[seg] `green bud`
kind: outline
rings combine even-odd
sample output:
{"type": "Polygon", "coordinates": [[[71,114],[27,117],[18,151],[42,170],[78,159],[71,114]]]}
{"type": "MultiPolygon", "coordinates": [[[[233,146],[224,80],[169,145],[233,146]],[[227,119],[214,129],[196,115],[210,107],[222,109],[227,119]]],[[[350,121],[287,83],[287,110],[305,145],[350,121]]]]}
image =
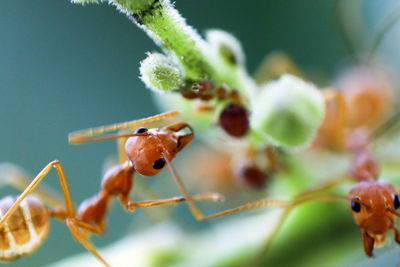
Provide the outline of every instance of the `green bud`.
{"type": "Polygon", "coordinates": [[[208,30],[206,33],[206,37],[209,44],[217,50],[218,52],[227,63],[234,66],[240,65],[244,65],[245,60],[243,51],[240,43],[235,37],[228,33],[224,31],[220,30],[208,30]]]}
{"type": "Polygon", "coordinates": [[[183,71],[178,64],[173,63],[171,60],[164,55],[159,53],[149,53],[147,58],[141,62],[140,70],[141,76],[142,81],[151,89],[158,91],[168,91],[179,88],[183,84],[185,75],[183,71]]]}
{"type": "Polygon", "coordinates": [[[293,148],[307,145],[312,139],[323,120],[325,112],[325,107],[324,100],[320,92],[313,85],[291,75],[287,74],[282,76],[279,80],[266,84],[254,100],[254,107],[251,119],[252,129],[265,140],[269,141],[274,144],[289,148],[293,148]]]}

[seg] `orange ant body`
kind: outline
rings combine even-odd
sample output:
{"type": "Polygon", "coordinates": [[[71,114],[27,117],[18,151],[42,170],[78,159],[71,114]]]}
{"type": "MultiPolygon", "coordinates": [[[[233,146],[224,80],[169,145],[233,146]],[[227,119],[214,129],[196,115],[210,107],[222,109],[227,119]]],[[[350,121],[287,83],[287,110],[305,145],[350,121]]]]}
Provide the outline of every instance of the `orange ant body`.
{"type": "MultiPolygon", "coordinates": [[[[179,112],[174,111],[135,121],[127,122],[105,126],[70,133],[69,140],[71,144],[79,144],[114,139],[120,139],[119,146],[119,158],[120,164],[113,167],[105,174],[102,183],[102,189],[98,195],[82,203],[79,214],[87,222],[99,226],[103,229],[105,216],[107,209],[107,205],[111,196],[118,197],[121,203],[128,211],[132,212],[138,207],[174,204],[183,200],[187,201],[190,208],[195,217],[200,220],[204,217],[194,204],[192,200],[203,198],[194,198],[189,195],[177,173],[171,164],[171,162],[177,153],[193,140],[195,134],[189,124],[183,122],[170,125],[162,128],[150,129],[142,127],[136,129],[135,133],[127,133],[134,127],[173,116],[177,116],[179,112]],[[132,175],[136,172],[144,176],[153,176],[161,172],[168,165],[185,198],[175,198],[163,200],[147,201],[143,203],[134,202],[130,200],[129,195],[133,184],[132,179],[132,175]],[[103,134],[111,131],[121,130],[121,134],[109,135],[103,134]],[[187,134],[182,132],[186,129],[190,130],[187,134]]],[[[214,193],[210,193],[205,195],[204,199],[219,200],[223,198],[218,194],[214,193]]]]}
{"type": "MultiPolygon", "coordinates": [[[[127,138],[125,149],[127,160],[109,169],[105,174],[102,181],[100,194],[83,201],[76,213],[72,201],[63,167],[59,161],[53,161],[46,166],[26,188],[18,198],[8,196],[0,201],[0,260],[11,261],[18,257],[32,253],[44,240],[48,231],[50,217],[60,219],[68,225],[74,237],[105,265],[109,266],[107,262],[102,258],[88,238],[91,233],[100,234],[104,233],[106,226],[105,219],[111,198],[118,197],[123,206],[130,212],[134,212],[136,207],[144,207],[176,204],[188,200],[196,215],[197,210],[192,201],[203,200],[221,200],[221,195],[214,193],[206,193],[191,197],[184,191],[185,197],[175,197],[167,199],[152,200],[137,202],[130,200],[129,194],[133,186],[132,175],[137,172],[145,176],[153,176],[159,173],[169,164],[172,173],[176,178],[179,185],[183,185],[170,163],[177,153],[193,140],[194,134],[190,126],[185,123],[177,123],[166,127],[155,129],[138,128],[134,134],[123,134],[98,136],[99,128],[72,133],[69,140],[73,143],[84,143],[119,138],[127,138]],[[29,195],[39,184],[44,177],[48,174],[52,167],[56,167],[65,199],[65,204],[58,200],[54,208],[47,208],[39,198],[29,195]],[[189,133],[180,133],[185,128],[189,128],[189,133]]],[[[176,111],[140,120],[101,128],[101,132],[131,127],[140,124],[176,115],[176,111]]],[[[42,192],[45,198],[49,199],[52,197],[46,192],[42,192]]],[[[14,175],[10,180],[16,180],[18,176],[14,175]]],[[[0,168],[0,171],[5,172],[5,168],[0,168]]],[[[121,161],[125,158],[121,153],[121,161]]]]}
{"type": "Polygon", "coordinates": [[[352,147],[352,152],[354,159],[353,167],[350,174],[335,180],[330,181],[316,188],[301,193],[295,196],[292,200],[287,202],[269,198],[260,200],[206,217],[207,220],[212,219],[248,209],[263,206],[278,206],[285,210],[277,227],[266,243],[265,250],[270,245],[273,239],[292,209],[306,202],[317,201],[341,201],[350,202],[350,206],[356,222],[359,226],[361,230],[364,246],[365,253],[372,258],[374,245],[380,246],[384,243],[387,231],[392,229],[395,233],[395,238],[396,242],[400,243],[400,230],[395,224],[395,218],[400,216],[396,210],[400,207],[400,198],[394,186],[388,182],[376,180],[378,175],[378,164],[369,150],[368,145],[364,142],[368,139],[358,139],[352,147]],[[331,194],[321,194],[332,188],[349,179],[357,182],[352,188],[348,197],[344,197],[331,194]]]}

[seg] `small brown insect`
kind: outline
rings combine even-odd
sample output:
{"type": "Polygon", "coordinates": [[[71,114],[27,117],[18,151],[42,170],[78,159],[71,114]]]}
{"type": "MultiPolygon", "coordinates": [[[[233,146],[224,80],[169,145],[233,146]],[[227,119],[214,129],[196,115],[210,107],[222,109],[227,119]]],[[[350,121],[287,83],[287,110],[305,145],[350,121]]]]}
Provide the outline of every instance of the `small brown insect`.
{"type": "Polygon", "coordinates": [[[181,94],[184,98],[189,99],[195,99],[199,98],[204,101],[208,101],[214,98],[214,97],[216,93],[214,89],[215,89],[214,83],[211,81],[205,80],[201,80],[203,81],[192,83],[194,82],[189,82],[181,89],[181,94]]]}
{"type": "Polygon", "coordinates": [[[264,187],[270,178],[267,172],[262,170],[257,165],[253,164],[254,165],[246,165],[242,166],[237,170],[237,174],[236,175],[238,178],[240,183],[242,183],[252,188],[259,189],[264,187]]]}
{"type": "Polygon", "coordinates": [[[219,125],[225,132],[231,136],[239,138],[246,135],[250,128],[249,118],[248,112],[245,107],[240,104],[233,102],[231,102],[223,109],[219,117],[219,125]]]}

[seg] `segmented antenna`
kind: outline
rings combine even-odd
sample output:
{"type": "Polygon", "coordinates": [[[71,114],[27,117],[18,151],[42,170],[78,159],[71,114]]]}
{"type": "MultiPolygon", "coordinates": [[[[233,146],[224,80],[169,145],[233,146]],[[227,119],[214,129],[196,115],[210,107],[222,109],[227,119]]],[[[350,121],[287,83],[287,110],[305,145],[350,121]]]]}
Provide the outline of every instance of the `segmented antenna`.
{"type": "Polygon", "coordinates": [[[371,61],[377,49],[382,42],[387,32],[392,29],[393,26],[399,21],[400,17],[400,6],[395,9],[395,10],[391,16],[385,20],[383,28],[378,33],[373,44],[367,59],[367,64],[371,61]]]}

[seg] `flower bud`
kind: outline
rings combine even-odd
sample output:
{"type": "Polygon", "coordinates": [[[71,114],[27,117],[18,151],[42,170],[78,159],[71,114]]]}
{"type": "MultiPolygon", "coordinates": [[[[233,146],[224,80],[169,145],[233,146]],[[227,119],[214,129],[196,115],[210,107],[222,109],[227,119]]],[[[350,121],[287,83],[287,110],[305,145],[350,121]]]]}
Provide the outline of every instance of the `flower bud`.
{"type": "Polygon", "coordinates": [[[235,66],[244,64],[244,56],[240,42],[234,37],[230,34],[224,31],[220,30],[209,30],[206,34],[207,40],[211,46],[215,48],[225,61],[229,64],[235,66]]]}
{"type": "Polygon", "coordinates": [[[266,84],[254,100],[254,106],[251,121],[252,129],[266,141],[288,148],[293,148],[305,145],[309,143],[322,122],[324,117],[325,107],[323,98],[320,92],[313,85],[291,75],[285,74],[279,80],[266,84]]]}
{"type": "Polygon", "coordinates": [[[149,53],[147,58],[141,62],[140,70],[141,76],[142,81],[151,89],[158,91],[168,91],[176,89],[182,85],[184,81],[184,73],[178,65],[174,63],[168,58],[162,54],[156,53],[149,53]]]}

